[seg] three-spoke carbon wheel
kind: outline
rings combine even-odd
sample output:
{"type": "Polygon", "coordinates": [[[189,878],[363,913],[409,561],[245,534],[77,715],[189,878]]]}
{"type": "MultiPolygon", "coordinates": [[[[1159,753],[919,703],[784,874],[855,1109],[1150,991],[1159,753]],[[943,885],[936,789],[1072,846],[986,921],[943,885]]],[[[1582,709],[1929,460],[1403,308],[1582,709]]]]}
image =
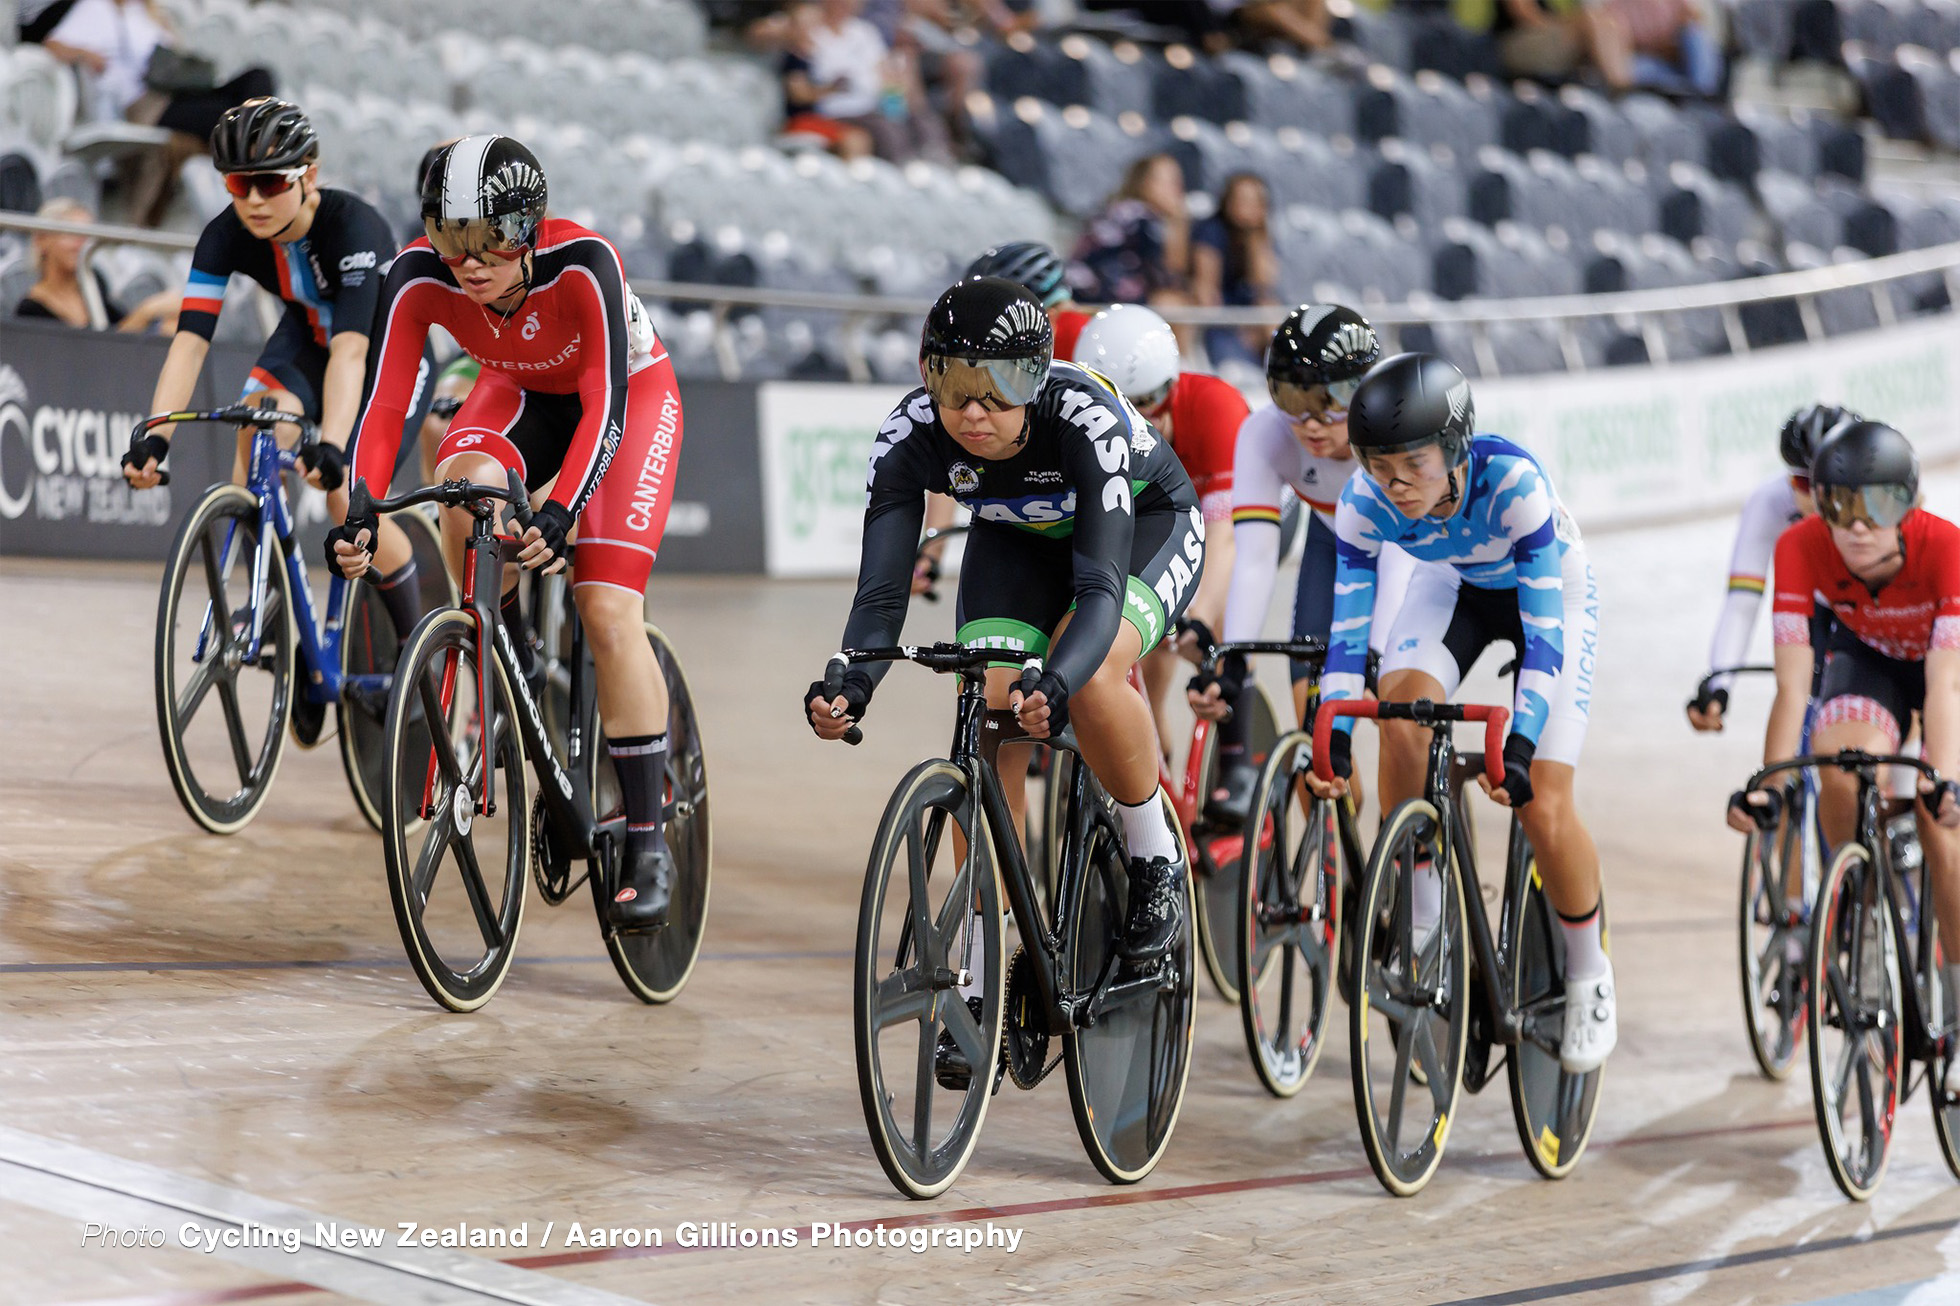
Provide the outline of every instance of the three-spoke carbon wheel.
{"type": "Polygon", "coordinates": [[[512,963],[524,904],[529,830],[524,749],[500,662],[489,667],[489,704],[481,701],[475,621],[469,612],[452,609],[425,616],[404,646],[389,707],[384,842],[391,901],[410,962],[430,995],[450,1011],[472,1011],[493,997],[512,963]],[[494,789],[494,812],[480,811],[487,785],[494,789]],[[411,829],[410,813],[422,823],[411,829]]]}
{"type": "Polygon", "coordinates": [[[1239,949],[1239,1002],[1247,1048],[1260,1082],[1276,1097],[1296,1095],[1310,1076],[1324,1045],[1341,931],[1339,842],[1334,801],[1312,798],[1298,771],[1311,755],[1311,736],[1297,732],[1286,737],[1269,755],[1255,790],[1241,872],[1238,918],[1244,942],[1239,949]]]}
{"type": "MultiPolygon", "coordinates": [[[[641,1001],[658,1004],[673,1000],[684,987],[698,959],[704,933],[710,889],[711,843],[707,773],[696,711],[678,656],[664,634],[650,623],[645,628],[665,681],[669,699],[668,750],[662,814],[663,834],[674,859],[674,878],[668,924],[654,932],[621,933],[605,925],[607,887],[599,876],[592,877],[594,899],[609,955],[623,983],[641,1001]]],[[[592,805],[602,820],[623,811],[623,798],[610,761],[595,739],[589,743],[595,764],[592,805]]]]}
{"type": "Polygon", "coordinates": [[[1810,945],[1809,1060],[1815,1110],[1827,1162],[1835,1182],[1852,1200],[1865,1201],[1877,1190],[1887,1164],[1903,1070],[1900,966],[1876,867],[1864,846],[1850,842],[1839,849],[1820,887],[1810,945]]]}
{"type": "Polygon", "coordinates": [[[861,1100],[874,1152],[899,1192],[916,1199],[933,1198],[954,1184],[976,1147],[995,1085],[1001,1047],[1005,961],[1000,890],[991,838],[969,776],[951,761],[933,760],[913,768],[893,792],[874,838],[861,901],[855,959],[854,1029],[861,1100]],[[942,1065],[941,1044],[954,1048],[968,1073],[958,1076],[942,1065]],[[962,976],[979,980],[976,1000],[961,997],[962,976]]]}
{"type": "Polygon", "coordinates": [[[295,691],[295,639],[289,581],[278,543],[260,538],[259,504],[243,487],[212,486],[184,519],[171,546],[161,585],[155,652],[155,694],[160,737],[171,782],[184,809],[199,826],[214,834],[232,834],[251,821],[266,800],[281,759],[295,691]],[[254,606],[254,569],[261,560],[265,571],[262,604],[254,606]]]}
{"type": "Polygon", "coordinates": [[[1802,1049],[1808,1003],[1807,926],[1799,919],[1793,919],[1792,904],[1777,879],[1786,873],[1776,852],[1787,849],[1791,858],[1801,854],[1796,840],[1785,840],[1779,831],[1752,830],[1747,837],[1742,868],[1739,916],[1739,969],[1745,1016],[1753,1056],[1765,1077],[1778,1082],[1789,1077],[1802,1049]]]}
{"type": "MultiPolygon", "coordinates": [[[[1243,867],[1241,828],[1212,828],[1204,815],[1205,805],[1219,781],[1219,731],[1215,726],[1207,731],[1197,787],[1197,812],[1192,833],[1194,884],[1199,940],[1203,961],[1214,987],[1228,1003],[1240,1002],[1242,944],[1239,913],[1243,867]]],[[[1255,766],[1267,761],[1279,737],[1273,705],[1262,687],[1255,684],[1247,696],[1252,714],[1246,749],[1249,763],[1255,766]]]]}
{"type": "MultiPolygon", "coordinates": [[[[1069,949],[1063,960],[1062,988],[1081,997],[1094,993],[1088,1013],[1079,1015],[1064,1035],[1064,1061],[1077,1130],[1094,1165],[1111,1182],[1133,1183],[1148,1175],[1166,1151],[1180,1113],[1190,1066],[1195,1013],[1195,977],[1198,961],[1188,875],[1186,880],[1185,927],[1165,957],[1133,974],[1115,954],[1128,898],[1128,864],[1113,816],[1098,797],[1089,807],[1086,845],[1072,903],[1066,903],[1064,919],[1075,922],[1069,949]]],[[[1170,796],[1159,791],[1164,818],[1183,842],[1170,796]]]]}
{"type": "MultiPolygon", "coordinates": [[[[1521,1039],[1506,1058],[1515,1121],[1526,1154],[1534,1168],[1546,1178],[1559,1179],[1570,1173],[1587,1146],[1595,1119],[1603,1067],[1580,1075],[1563,1070],[1560,1061],[1565,1009],[1565,941],[1534,861],[1528,850],[1522,870],[1522,892],[1513,894],[1514,907],[1507,920],[1503,954],[1512,959],[1512,991],[1505,996],[1522,1023],[1521,1039]]],[[[1601,909],[1602,943],[1607,936],[1603,899],[1601,909]]]]}
{"type": "MultiPolygon", "coordinates": [[[[381,806],[387,782],[388,756],[386,718],[393,673],[407,632],[397,631],[385,603],[371,584],[356,583],[348,599],[341,637],[342,696],[336,708],[341,762],[358,810],[375,830],[385,829],[381,806]]],[[[417,571],[420,611],[428,612],[456,606],[456,593],[443,556],[437,527],[422,511],[408,511],[392,517],[409,538],[417,571]]]]}
{"type": "Polygon", "coordinates": [[[1461,1086],[1469,1023],[1468,944],[1461,878],[1445,845],[1447,836],[1434,805],[1420,798],[1399,805],[1382,828],[1370,858],[1357,911],[1350,924],[1355,933],[1358,999],[1350,1008],[1350,1044],[1356,1117],[1371,1166],[1384,1187],[1396,1196],[1412,1196],[1427,1184],[1440,1163],[1461,1086]],[[1431,919],[1418,928],[1412,909],[1419,869],[1427,876],[1431,867],[1440,877],[1431,919]]]}

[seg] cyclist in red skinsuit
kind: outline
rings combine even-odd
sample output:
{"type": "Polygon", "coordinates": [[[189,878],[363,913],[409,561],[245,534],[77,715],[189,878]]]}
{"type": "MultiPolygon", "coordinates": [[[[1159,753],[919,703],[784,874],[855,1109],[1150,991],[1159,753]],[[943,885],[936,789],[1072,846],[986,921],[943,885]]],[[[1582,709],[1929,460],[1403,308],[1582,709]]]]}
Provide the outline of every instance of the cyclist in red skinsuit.
{"type": "MultiPolygon", "coordinates": [[[[657,929],[666,923],[673,864],[660,829],[668,707],[664,680],[644,631],[644,589],[665,525],[682,430],[681,406],[668,356],[627,285],[617,252],[604,239],[570,221],[546,221],[543,172],[528,149],[504,136],[472,136],[443,147],[425,172],[421,203],[427,236],[402,251],[382,288],[368,392],[354,438],[353,471],[377,497],[386,491],[414,371],[430,326],[442,325],[483,368],[478,381],[451,422],[436,456],[440,475],[502,486],[513,469],[535,496],[549,489],[521,541],[523,566],[558,571],[574,522],[580,525],[573,591],[596,664],[600,711],[625,799],[628,834],[620,889],[608,908],[608,921],[621,930],[657,929]]],[[[351,576],[364,570],[374,522],[351,519],[329,535],[329,562],[351,576]]],[[[523,631],[512,574],[502,608],[531,680],[536,655],[523,631]]],[[[444,528],[454,566],[469,526],[466,512],[450,510],[444,528]]]]}
{"type": "MultiPolygon", "coordinates": [[[[1238,431],[1250,410],[1239,390],[1217,376],[1181,370],[1175,334],[1157,313],[1141,305],[1119,305],[1096,314],[1075,343],[1073,359],[1108,379],[1170,443],[1196,491],[1206,525],[1207,564],[1174,639],[1177,651],[1193,662],[1201,661],[1200,643],[1212,645],[1223,622],[1235,555],[1231,525],[1233,472],[1238,431]]],[[[1141,667],[1164,749],[1170,736],[1162,706],[1175,672],[1175,657],[1167,647],[1147,652],[1141,667]]]]}
{"type": "MultiPolygon", "coordinates": [[[[1946,778],[1960,770],[1960,527],[1917,506],[1918,465],[1910,446],[1899,432],[1878,422],[1856,421],[1835,427],[1817,448],[1809,471],[1818,514],[1787,528],[1775,547],[1773,624],[1777,690],[1764,743],[1766,764],[1796,756],[1812,680],[1811,616],[1821,608],[1834,618],[1809,750],[1821,755],[1848,749],[1895,753],[1919,713],[1924,758],[1946,778]]],[[[1960,980],[1960,828],[1960,789],[1947,778],[1936,789],[1922,779],[1918,828],[1930,871],[1949,983],[1960,980]]],[[[1838,768],[1819,768],[1819,820],[1833,848],[1853,836],[1857,817],[1856,778],[1838,768]]],[[[1773,827],[1783,805],[1780,794],[1759,791],[1731,796],[1729,823],[1746,832],[1752,819],[1773,827]]]]}

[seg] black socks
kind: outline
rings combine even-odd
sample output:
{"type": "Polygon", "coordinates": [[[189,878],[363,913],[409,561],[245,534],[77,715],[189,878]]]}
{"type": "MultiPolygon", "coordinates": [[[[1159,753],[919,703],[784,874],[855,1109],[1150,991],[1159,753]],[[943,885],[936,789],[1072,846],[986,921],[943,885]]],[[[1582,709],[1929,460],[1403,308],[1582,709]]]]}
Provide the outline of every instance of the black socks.
{"type": "Polygon", "coordinates": [[[642,850],[658,849],[664,846],[661,818],[665,781],[664,772],[668,749],[668,735],[664,732],[656,735],[608,738],[607,746],[621,785],[627,823],[627,850],[629,855],[642,850]]]}

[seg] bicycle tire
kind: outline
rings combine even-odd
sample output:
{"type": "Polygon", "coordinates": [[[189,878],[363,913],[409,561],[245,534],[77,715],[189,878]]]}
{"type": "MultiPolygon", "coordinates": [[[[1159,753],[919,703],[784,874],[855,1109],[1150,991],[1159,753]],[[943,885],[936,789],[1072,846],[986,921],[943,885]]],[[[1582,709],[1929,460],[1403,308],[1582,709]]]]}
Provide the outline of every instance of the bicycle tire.
{"type": "MultiPolygon", "coordinates": [[[[1093,1164],[1110,1182],[1126,1184],[1142,1180],[1157,1166],[1173,1137],[1188,1083],[1195,1018],[1195,972],[1199,964],[1194,925],[1183,930],[1158,967],[1158,985],[1104,1011],[1091,1027],[1073,1021],[1063,1035],[1064,1061],[1076,1129],[1093,1164]]],[[[1065,993],[1086,994],[1113,960],[1112,952],[1125,915],[1128,861],[1113,817],[1101,800],[1100,785],[1089,785],[1089,817],[1066,836],[1072,843],[1080,830],[1087,841],[1064,918],[1072,923],[1063,954],[1061,985],[1065,993]]],[[[1184,839],[1170,795],[1159,788],[1163,816],[1181,843],[1184,839]]],[[[1193,923],[1192,877],[1186,874],[1185,920],[1193,923]]]]}
{"type": "Polygon", "coordinates": [[[1808,935],[1803,926],[1787,920],[1787,910],[1779,911],[1780,896],[1763,873],[1762,831],[1752,828],[1745,843],[1738,914],[1738,967],[1746,1028],[1754,1061],[1765,1078],[1778,1082],[1786,1080],[1796,1065],[1807,1026],[1808,960],[1791,966],[1786,951],[1793,929],[1801,941],[1808,935]]]}
{"type": "MultiPolygon", "coordinates": [[[[391,675],[408,632],[397,631],[386,604],[372,585],[356,582],[348,594],[341,632],[342,695],[335,708],[340,760],[357,808],[371,827],[380,832],[384,826],[381,804],[387,781],[386,694],[353,692],[346,680],[351,675],[391,675]]],[[[430,518],[417,510],[393,516],[409,537],[423,613],[456,607],[459,600],[442,552],[439,531],[430,518]]]]}
{"type": "MultiPolygon", "coordinates": [[[[855,946],[853,1021],[860,1098],[873,1151],[896,1190],[915,1201],[937,1197],[957,1180],[974,1153],[995,1087],[1004,1009],[1004,927],[992,836],[967,773],[951,762],[938,758],[916,765],[896,786],[877,828],[867,865],[855,946]],[[909,1047],[910,1111],[899,1108],[904,1085],[884,1076],[886,1034],[907,1022],[917,1024],[916,1044],[909,1047]],[[954,986],[936,987],[931,971],[968,967],[975,942],[985,968],[979,1017],[975,1020],[954,986]],[[961,1040],[974,1072],[963,1090],[939,1084],[934,1055],[943,1028],[961,1040]],[[950,859],[955,841],[944,837],[947,822],[959,827],[970,854],[945,882],[947,890],[934,911],[931,871],[942,856],[950,859]],[[931,1123],[942,1095],[956,1103],[947,1130],[935,1137],[931,1123]],[[902,862],[906,879],[896,898],[892,895],[893,867],[902,862]],[[932,920],[932,937],[919,947],[917,920],[932,920]],[[980,920],[977,940],[968,916],[980,920]]],[[[901,1033],[889,1039],[894,1051],[905,1051],[908,1038],[901,1033]]]]}
{"type": "MultiPolygon", "coordinates": [[[[1241,918],[1240,914],[1244,829],[1225,829],[1214,832],[1190,828],[1183,831],[1193,851],[1194,891],[1201,956],[1213,986],[1227,1003],[1240,1003],[1241,918]]],[[[1255,683],[1248,686],[1253,715],[1247,743],[1251,765],[1264,765],[1280,736],[1273,704],[1262,686],[1255,683]]],[[[1198,761],[1195,827],[1204,826],[1204,806],[1217,780],[1218,729],[1207,730],[1204,751],[1198,761]]]]}
{"type": "Polygon", "coordinates": [[[182,521],[169,550],[160,587],[153,673],[156,713],[166,769],[180,804],[195,823],[212,834],[233,834],[256,817],[270,793],[282,759],[296,691],[296,640],[288,575],[278,541],[259,538],[259,501],[242,486],[220,485],[209,488],[182,521]],[[253,557],[265,550],[266,604],[274,610],[261,618],[262,638],[258,668],[270,672],[263,680],[243,677],[241,613],[234,605],[240,581],[248,604],[253,557]],[[180,656],[193,656],[204,622],[201,609],[213,602],[224,611],[211,628],[222,644],[178,684],[176,666],[180,656]],[[220,749],[194,722],[215,688],[226,747],[220,749]],[[212,792],[223,762],[226,751],[238,786],[224,793],[212,792]],[[245,720],[260,715],[261,698],[266,722],[254,754],[245,720]],[[202,595],[186,595],[186,587],[194,583],[193,569],[203,577],[202,595]]]}
{"type": "Polygon", "coordinates": [[[1248,1053],[1259,1081],[1276,1098],[1296,1096],[1311,1074],[1326,1041],[1325,1025],[1333,991],[1342,924],[1340,908],[1340,851],[1334,801],[1306,796],[1306,811],[1301,811],[1302,784],[1297,770],[1313,748],[1310,734],[1295,731],[1282,738],[1268,756],[1253,795],[1240,874],[1239,1008],[1248,1053]],[[1296,977],[1308,986],[1304,1003],[1295,996],[1296,977]]]}
{"type": "Polygon", "coordinates": [[[1461,1088],[1468,1039],[1469,959],[1462,880],[1436,808],[1424,798],[1404,800],[1386,821],[1370,855],[1357,912],[1350,922],[1356,938],[1358,1001],[1350,1007],[1350,1049],[1355,1110],[1370,1164],[1383,1188],[1400,1198],[1414,1195],[1428,1184],[1441,1162],[1461,1088]],[[1443,878],[1442,910],[1433,933],[1417,954],[1418,975],[1426,956],[1433,963],[1425,969],[1434,979],[1432,997],[1417,990],[1398,996],[1393,968],[1402,967],[1400,987],[1409,988],[1408,956],[1412,942],[1404,902],[1418,847],[1427,846],[1434,864],[1449,871],[1443,878]],[[1403,1150],[1404,1109],[1411,1084],[1425,1091],[1431,1106],[1413,1149],[1403,1150]],[[1374,1063],[1384,1039],[1392,1050],[1385,1072],[1374,1063]],[[1376,1106],[1377,1097],[1386,1093],[1386,1120],[1376,1106]],[[1370,1037],[1371,1020],[1381,1021],[1381,1035],[1370,1037]],[[1434,1013],[1444,1011],[1440,1029],[1434,1013]]]}
{"type": "Polygon", "coordinates": [[[492,660],[490,711],[483,713],[475,705],[477,630],[474,615],[460,608],[426,615],[404,646],[388,709],[389,780],[386,792],[384,844],[390,899],[408,958],[425,989],[440,1006],[459,1012],[476,1010],[496,994],[514,959],[529,870],[529,821],[524,746],[501,660],[492,660]],[[482,791],[484,751],[494,757],[498,803],[496,816],[477,815],[468,804],[482,791]],[[446,853],[454,856],[458,904],[445,891],[433,924],[431,906],[446,853]],[[492,854],[499,816],[503,833],[500,879],[489,879],[496,863],[478,853],[479,842],[492,854]],[[428,813],[423,811],[423,791],[435,780],[441,781],[428,813]],[[412,811],[422,820],[412,832],[401,815],[412,811]],[[457,963],[480,945],[481,955],[461,966],[457,963]],[[410,836],[418,836],[422,847],[411,855],[410,836]],[[470,749],[487,735],[492,747],[470,749]],[[428,728],[436,720],[448,724],[442,732],[428,728]]]}
{"type": "Polygon", "coordinates": [[[1854,1202],[1868,1200],[1880,1185],[1888,1160],[1904,1061],[1899,1022],[1901,991],[1896,947],[1870,853],[1853,841],[1840,847],[1820,887],[1810,943],[1810,1000],[1807,1006],[1809,1061],[1814,1109],[1828,1167],[1839,1189],[1854,1202]],[[1856,1137],[1846,1132],[1845,1099],[1855,1077],[1858,1102],[1856,1137]]]}
{"type": "MultiPolygon", "coordinates": [[[[1960,1178],[1960,1072],[1956,1072],[1956,1059],[1960,1057],[1960,1041],[1949,1034],[1928,1067],[1928,1088],[1935,1128],[1945,1163],[1956,1178],[1960,1178]]],[[[1946,981],[1944,967],[1935,965],[1934,972],[1939,998],[1931,1023],[1938,1029],[1948,1029],[1953,1025],[1960,996],[1946,981]]]]}
{"type": "MultiPolygon", "coordinates": [[[[1520,1039],[1506,1058],[1514,1120],[1527,1158],[1542,1177],[1555,1180],[1567,1177],[1584,1153],[1596,1120],[1603,1067],[1575,1076],[1560,1065],[1564,1010],[1565,939],[1543,885],[1534,856],[1527,847],[1518,886],[1507,886],[1505,957],[1510,961],[1510,991],[1504,996],[1522,1023],[1520,1039]]],[[[1608,942],[1606,908],[1602,897],[1600,906],[1602,947],[1608,942]]]]}
{"type": "MultiPolygon", "coordinates": [[[[622,982],[635,997],[648,1004],[670,1003],[685,986],[699,958],[704,935],[711,880],[711,834],[707,772],[693,697],[678,657],[666,635],[650,622],[644,627],[666,683],[669,698],[668,749],[661,824],[675,864],[668,924],[654,932],[623,933],[606,926],[607,887],[599,876],[591,877],[594,901],[608,953],[622,982]]],[[[598,778],[613,768],[595,739],[589,749],[595,779],[590,791],[597,811],[601,789],[598,778]]]]}

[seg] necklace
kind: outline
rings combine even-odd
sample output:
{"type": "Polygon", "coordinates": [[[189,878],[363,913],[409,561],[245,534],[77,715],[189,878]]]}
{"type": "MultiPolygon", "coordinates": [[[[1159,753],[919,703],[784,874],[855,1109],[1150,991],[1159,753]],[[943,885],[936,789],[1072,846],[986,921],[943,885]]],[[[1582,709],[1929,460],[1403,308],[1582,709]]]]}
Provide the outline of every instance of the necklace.
{"type": "Polygon", "coordinates": [[[495,340],[501,341],[501,330],[496,319],[502,317],[504,325],[508,325],[511,319],[528,298],[528,282],[519,288],[524,292],[508,313],[500,312],[493,314],[489,308],[479,302],[478,307],[491,331],[495,340]]]}

